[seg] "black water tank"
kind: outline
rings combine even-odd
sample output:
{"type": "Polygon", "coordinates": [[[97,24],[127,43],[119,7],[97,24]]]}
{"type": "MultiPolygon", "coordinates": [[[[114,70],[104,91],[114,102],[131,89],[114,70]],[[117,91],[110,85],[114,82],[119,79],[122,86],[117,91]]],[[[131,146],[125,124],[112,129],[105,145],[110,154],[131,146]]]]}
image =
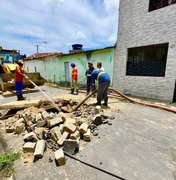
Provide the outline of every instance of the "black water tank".
{"type": "Polygon", "coordinates": [[[83,45],[81,44],[73,44],[72,46],[73,50],[82,50],[83,45]]]}

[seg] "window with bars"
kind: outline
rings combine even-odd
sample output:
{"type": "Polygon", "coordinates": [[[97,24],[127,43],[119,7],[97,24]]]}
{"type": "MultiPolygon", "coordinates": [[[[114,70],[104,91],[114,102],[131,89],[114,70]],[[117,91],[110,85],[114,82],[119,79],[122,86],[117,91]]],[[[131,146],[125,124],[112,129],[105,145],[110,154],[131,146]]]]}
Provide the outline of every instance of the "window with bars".
{"type": "Polygon", "coordinates": [[[166,63],[167,59],[168,47],[169,44],[167,43],[163,43],[165,44],[152,45],[140,47],[130,48],[128,50],[128,56],[126,70],[126,75],[129,76],[145,76],[164,77],[165,75],[166,63]]]}
{"type": "Polygon", "coordinates": [[[174,4],[176,4],[176,0],[150,0],[149,3],[149,12],[155,10],[168,6],[174,4]]]}

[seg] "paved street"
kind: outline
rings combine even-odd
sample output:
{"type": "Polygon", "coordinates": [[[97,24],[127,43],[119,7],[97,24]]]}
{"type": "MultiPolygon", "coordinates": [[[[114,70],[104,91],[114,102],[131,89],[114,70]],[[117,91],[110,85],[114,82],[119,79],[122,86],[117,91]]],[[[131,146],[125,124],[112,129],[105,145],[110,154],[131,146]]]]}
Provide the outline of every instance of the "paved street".
{"type": "MultiPolygon", "coordinates": [[[[142,106],[118,101],[113,99],[109,105],[113,110],[112,114],[116,117],[112,121],[112,125],[107,125],[107,124],[99,126],[99,136],[93,136],[91,142],[85,144],[76,156],[77,157],[93,165],[108,171],[129,180],[172,180],[176,179],[176,115],[172,113],[160,110],[142,106]]],[[[59,179],[72,180],[101,180],[103,179],[112,180],[116,178],[95,169],[89,167],[67,157],[66,165],[59,167],[57,167],[54,161],[50,164],[49,157],[54,159],[53,154],[48,151],[43,158],[34,163],[28,163],[26,164],[19,160],[15,163],[15,178],[18,180],[55,180],[59,179]]],[[[61,90],[48,87],[42,87],[49,96],[54,96],[69,93],[68,91],[61,90]]],[[[11,146],[15,149],[21,148],[21,143],[18,144],[20,136],[14,136],[13,141],[9,140],[9,134],[7,136],[9,148],[11,146]]],[[[39,92],[31,94],[31,98],[42,98],[41,94],[39,92]]],[[[2,102],[12,101],[16,99],[14,96],[9,98],[1,99],[2,102]]],[[[83,98],[86,95],[82,94],[83,98]]]]}

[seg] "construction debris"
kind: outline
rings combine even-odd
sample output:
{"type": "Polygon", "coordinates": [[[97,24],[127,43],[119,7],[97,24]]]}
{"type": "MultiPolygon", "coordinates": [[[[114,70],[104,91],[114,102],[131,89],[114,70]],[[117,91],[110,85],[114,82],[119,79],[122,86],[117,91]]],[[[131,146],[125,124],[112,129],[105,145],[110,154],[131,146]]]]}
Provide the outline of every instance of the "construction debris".
{"type": "MultiPolygon", "coordinates": [[[[97,125],[103,124],[110,123],[110,118],[104,114],[103,110],[99,107],[95,107],[86,105],[81,106],[77,111],[71,113],[57,112],[53,110],[49,109],[47,111],[48,103],[46,106],[46,102],[40,102],[40,106],[33,106],[17,112],[14,116],[9,118],[5,121],[6,127],[6,133],[12,133],[19,134],[23,133],[23,139],[24,143],[22,148],[24,153],[32,153],[35,160],[43,157],[46,150],[50,150],[54,151],[56,161],[59,165],[63,165],[67,162],[63,153],[66,152],[73,155],[79,151],[80,143],[84,141],[90,142],[92,138],[91,135],[97,136],[98,132],[97,125]]],[[[61,106],[68,107],[70,108],[69,103],[70,102],[75,105],[75,102],[67,101],[62,101],[64,102],[59,102],[61,106]]]]}

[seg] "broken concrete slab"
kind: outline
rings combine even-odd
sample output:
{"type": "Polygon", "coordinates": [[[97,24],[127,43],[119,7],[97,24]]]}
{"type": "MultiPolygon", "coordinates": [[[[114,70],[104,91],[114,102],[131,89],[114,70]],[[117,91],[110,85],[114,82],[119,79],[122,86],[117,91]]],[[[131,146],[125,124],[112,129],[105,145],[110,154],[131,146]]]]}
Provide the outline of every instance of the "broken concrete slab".
{"type": "Polygon", "coordinates": [[[29,152],[33,153],[34,152],[36,143],[30,142],[26,142],[23,146],[23,152],[26,153],[31,153],[29,152]]]}
{"type": "Polygon", "coordinates": [[[69,133],[65,131],[62,135],[61,138],[56,142],[60,145],[63,145],[64,141],[66,140],[69,135],[69,133]]]}
{"type": "Polygon", "coordinates": [[[60,124],[63,123],[63,119],[60,117],[56,117],[53,119],[49,120],[49,127],[51,128],[60,124]]]}
{"type": "Polygon", "coordinates": [[[76,131],[70,135],[70,139],[77,140],[81,139],[80,138],[80,132],[78,131],[76,131]]]}
{"type": "Polygon", "coordinates": [[[66,162],[65,156],[63,151],[64,150],[60,149],[54,152],[56,161],[57,162],[59,166],[64,165],[66,162]]]}
{"type": "Polygon", "coordinates": [[[91,139],[91,132],[89,128],[86,133],[84,133],[83,137],[84,141],[90,141],[91,139]]]}
{"type": "Polygon", "coordinates": [[[36,127],[34,131],[38,138],[43,139],[43,134],[44,130],[46,132],[49,130],[47,128],[41,127],[36,127]]]}
{"type": "Polygon", "coordinates": [[[33,132],[31,132],[27,134],[23,137],[23,140],[26,142],[31,141],[32,142],[36,142],[38,140],[36,134],[33,132]]]}
{"type": "Polygon", "coordinates": [[[73,155],[77,153],[79,150],[79,144],[77,140],[67,139],[64,141],[63,148],[63,150],[68,153],[73,155]]]}
{"type": "Polygon", "coordinates": [[[67,118],[65,121],[69,123],[71,123],[75,125],[76,125],[76,120],[72,118],[67,118]]]}
{"type": "Polygon", "coordinates": [[[42,158],[43,157],[46,145],[44,140],[41,140],[37,141],[36,147],[34,153],[34,157],[37,158],[42,158]]]}
{"type": "Polygon", "coordinates": [[[86,122],[82,124],[81,125],[79,129],[80,133],[84,134],[85,133],[86,133],[89,126],[86,122]]]}
{"type": "Polygon", "coordinates": [[[76,126],[75,125],[71,123],[66,121],[64,124],[63,130],[69,132],[70,134],[75,132],[76,130],[76,126]]]}
{"type": "Polygon", "coordinates": [[[93,119],[93,123],[98,126],[99,125],[101,125],[103,120],[101,115],[96,115],[93,119]]]}
{"type": "Polygon", "coordinates": [[[62,135],[59,127],[57,126],[55,127],[50,130],[51,134],[51,138],[55,141],[59,140],[60,139],[62,135]]]}

